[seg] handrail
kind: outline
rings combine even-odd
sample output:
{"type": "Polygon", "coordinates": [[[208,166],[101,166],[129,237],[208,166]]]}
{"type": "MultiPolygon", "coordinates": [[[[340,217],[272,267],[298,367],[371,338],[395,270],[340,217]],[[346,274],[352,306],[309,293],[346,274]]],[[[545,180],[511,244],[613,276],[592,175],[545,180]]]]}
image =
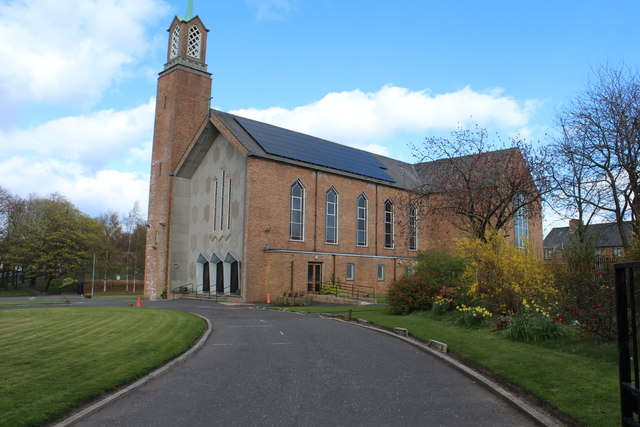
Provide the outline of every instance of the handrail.
{"type": "Polygon", "coordinates": [[[361,285],[353,283],[346,283],[334,281],[335,282],[325,282],[320,284],[320,290],[313,289],[313,284],[308,284],[307,288],[309,293],[323,294],[339,296],[345,296],[358,299],[369,297],[375,298],[375,287],[367,285],[361,285]]]}

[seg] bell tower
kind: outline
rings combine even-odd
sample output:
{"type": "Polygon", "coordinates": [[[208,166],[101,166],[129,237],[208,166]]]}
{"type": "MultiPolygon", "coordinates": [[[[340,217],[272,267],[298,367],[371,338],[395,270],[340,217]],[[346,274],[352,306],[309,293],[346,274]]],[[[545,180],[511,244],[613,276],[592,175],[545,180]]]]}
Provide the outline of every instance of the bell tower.
{"type": "Polygon", "coordinates": [[[207,35],[208,31],[198,16],[193,15],[192,1],[189,0],[186,17],[175,16],[169,28],[169,37],[166,63],[158,80],[152,158],[145,267],[145,297],[154,300],[158,299],[165,287],[169,293],[170,280],[171,232],[173,212],[174,186],[173,182],[175,169],[198,130],[208,118],[212,83],[211,74],[207,72],[206,55],[207,35]]]}

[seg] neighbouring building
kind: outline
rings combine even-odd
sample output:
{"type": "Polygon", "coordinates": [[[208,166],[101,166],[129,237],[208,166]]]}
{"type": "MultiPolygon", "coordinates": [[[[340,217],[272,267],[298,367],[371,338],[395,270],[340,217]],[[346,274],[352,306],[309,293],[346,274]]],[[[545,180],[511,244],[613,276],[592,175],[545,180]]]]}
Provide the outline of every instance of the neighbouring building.
{"type": "MultiPolygon", "coordinates": [[[[624,256],[624,249],[617,224],[615,223],[601,223],[599,224],[590,224],[584,227],[584,237],[593,242],[595,249],[595,256],[602,259],[619,260],[624,256]]],[[[543,242],[544,252],[544,258],[550,260],[554,258],[554,254],[561,259],[561,254],[564,249],[575,243],[578,237],[577,233],[580,225],[580,221],[576,219],[570,219],[568,227],[558,227],[554,228],[548,233],[543,242]]],[[[632,240],[632,222],[624,222],[623,227],[629,241],[632,240]]]]}
{"type": "MultiPolygon", "coordinates": [[[[423,215],[425,200],[414,198],[412,190],[424,183],[429,167],[407,163],[209,108],[212,81],[205,62],[208,31],[200,19],[188,12],[186,18],[176,17],[170,25],[167,62],[159,75],[152,159],[145,276],[145,295],[152,300],[159,298],[162,292],[186,286],[202,291],[239,295],[243,301],[264,301],[268,294],[275,296],[287,292],[317,291],[323,282],[333,280],[384,294],[392,281],[410,271],[415,254],[420,250],[450,246],[460,231],[443,219],[423,215]]],[[[541,247],[542,236],[539,215],[519,215],[508,235],[516,244],[527,236],[541,247]]]]}

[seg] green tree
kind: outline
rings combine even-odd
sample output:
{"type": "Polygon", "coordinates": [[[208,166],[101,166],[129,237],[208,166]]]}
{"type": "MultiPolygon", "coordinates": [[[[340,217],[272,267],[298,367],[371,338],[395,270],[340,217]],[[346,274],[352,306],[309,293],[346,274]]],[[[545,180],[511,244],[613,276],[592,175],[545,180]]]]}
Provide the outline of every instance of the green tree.
{"type": "Polygon", "coordinates": [[[11,265],[19,266],[26,272],[34,284],[37,277],[44,276],[45,280],[44,292],[48,291],[51,281],[55,278],[74,271],[86,262],[88,249],[92,242],[97,238],[98,226],[97,222],[81,212],[72,204],[58,194],[54,194],[47,198],[42,198],[32,195],[25,203],[24,209],[15,211],[9,221],[7,241],[7,257],[11,265]]]}

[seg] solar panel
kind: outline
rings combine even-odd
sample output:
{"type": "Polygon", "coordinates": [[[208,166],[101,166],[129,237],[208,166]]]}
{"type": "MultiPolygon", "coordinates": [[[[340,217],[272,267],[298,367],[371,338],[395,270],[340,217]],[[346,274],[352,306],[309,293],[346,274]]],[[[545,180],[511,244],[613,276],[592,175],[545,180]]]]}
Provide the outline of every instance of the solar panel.
{"type": "Polygon", "coordinates": [[[371,153],[318,138],[281,128],[264,123],[240,117],[234,118],[267,153],[286,158],[326,167],[391,182],[396,182],[384,171],[386,167],[371,153]]]}

